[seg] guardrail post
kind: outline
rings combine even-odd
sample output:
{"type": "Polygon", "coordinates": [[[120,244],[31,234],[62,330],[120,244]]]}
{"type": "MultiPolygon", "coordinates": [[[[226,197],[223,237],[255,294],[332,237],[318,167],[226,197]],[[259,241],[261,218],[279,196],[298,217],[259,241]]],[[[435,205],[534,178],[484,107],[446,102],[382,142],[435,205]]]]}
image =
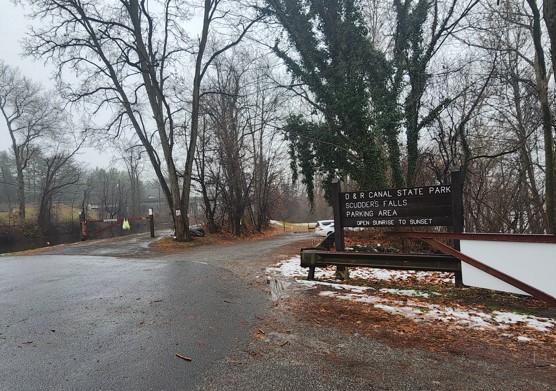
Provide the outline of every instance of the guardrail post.
{"type": "Polygon", "coordinates": [[[154,226],[154,220],[153,209],[149,209],[150,231],[151,238],[153,238],[155,237],[154,226]]]}
{"type": "MultiPolygon", "coordinates": [[[[453,233],[463,233],[464,227],[463,200],[463,182],[461,170],[458,166],[457,168],[452,169],[451,176],[452,211],[453,218],[452,229],[453,233]]],[[[455,273],[455,283],[456,287],[463,287],[463,283],[462,272],[460,271],[455,273]]],[[[454,248],[458,251],[460,251],[460,242],[457,238],[454,242],[454,248]]]]}

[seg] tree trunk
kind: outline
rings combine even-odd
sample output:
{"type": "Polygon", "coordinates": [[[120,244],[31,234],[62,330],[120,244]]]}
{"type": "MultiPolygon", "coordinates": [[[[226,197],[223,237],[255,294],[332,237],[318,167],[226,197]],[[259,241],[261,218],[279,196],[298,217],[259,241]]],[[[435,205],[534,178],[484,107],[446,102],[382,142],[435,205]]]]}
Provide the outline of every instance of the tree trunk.
{"type": "Polygon", "coordinates": [[[541,31],[540,14],[535,0],[527,0],[533,14],[533,28],[532,32],[536,55],[535,68],[537,83],[537,88],[542,115],[545,155],[545,184],[546,192],[545,196],[546,200],[547,233],[556,235],[554,201],[555,196],[554,177],[554,139],[552,129],[550,106],[548,98],[548,84],[545,60],[541,39],[541,31]]]}
{"type": "Polygon", "coordinates": [[[551,54],[553,70],[556,76],[556,2],[553,0],[544,0],[543,5],[544,18],[547,29],[549,35],[551,46],[551,54]]]}
{"type": "Polygon", "coordinates": [[[17,187],[18,191],[17,196],[19,208],[18,209],[18,213],[19,221],[22,222],[25,220],[26,216],[25,185],[24,181],[23,170],[19,168],[18,164],[17,171],[17,187]]]}
{"type": "Polygon", "coordinates": [[[524,142],[527,135],[524,125],[521,97],[519,89],[519,76],[512,70],[510,83],[512,88],[516,111],[516,117],[517,121],[516,128],[518,139],[522,144],[519,150],[519,157],[521,165],[520,171],[523,173],[524,184],[527,184],[533,199],[532,205],[529,201],[527,207],[527,217],[533,233],[540,233],[543,226],[546,226],[546,214],[544,214],[542,221],[535,217],[535,211],[542,210],[543,206],[543,202],[537,187],[535,175],[535,167],[532,161],[530,152],[526,142],[524,142]]]}

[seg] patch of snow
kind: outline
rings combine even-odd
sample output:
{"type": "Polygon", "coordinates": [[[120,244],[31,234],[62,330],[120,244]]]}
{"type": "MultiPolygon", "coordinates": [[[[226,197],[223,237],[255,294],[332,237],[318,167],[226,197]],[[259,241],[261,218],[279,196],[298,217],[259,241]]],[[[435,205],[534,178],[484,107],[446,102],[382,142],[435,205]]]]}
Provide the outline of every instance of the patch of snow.
{"type": "Polygon", "coordinates": [[[512,325],[520,324],[541,332],[549,332],[556,329],[556,321],[551,319],[505,312],[496,311],[491,314],[473,310],[455,308],[433,304],[411,301],[413,300],[400,301],[374,296],[370,297],[362,294],[357,295],[353,294],[334,291],[324,291],[319,294],[326,297],[335,297],[339,299],[350,300],[365,303],[372,303],[375,307],[383,310],[389,313],[415,319],[417,317],[421,320],[438,321],[455,324],[464,328],[487,329],[495,330],[493,329],[503,330],[508,328],[512,325]]]}
{"type": "Polygon", "coordinates": [[[547,332],[556,328],[556,321],[552,319],[546,318],[537,317],[533,316],[506,312],[494,311],[493,314],[497,322],[512,325],[518,324],[520,323],[526,325],[526,326],[543,332],[547,332]]]}
{"type": "Polygon", "coordinates": [[[405,305],[396,306],[394,302],[390,302],[390,305],[386,304],[375,304],[375,307],[383,310],[391,314],[397,315],[401,315],[410,318],[415,318],[421,315],[421,310],[418,308],[405,305]]]}
{"type": "Polygon", "coordinates": [[[415,290],[406,290],[394,289],[384,288],[379,290],[381,291],[379,292],[385,293],[389,293],[399,295],[408,296],[419,297],[428,298],[432,295],[436,295],[439,296],[440,294],[436,292],[422,292],[415,290]]]}
{"type": "MultiPolygon", "coordinates": [[[[402,281],[411,279],[417,282],[432,281],[436,283],[448,283],[453,282],[453,274],[445,272],[429,272],[405,270],[391,270],[370,268],[350,267],[349,274],[351,279],[376,280],[385,280],[402,281]]],[[[300,266],[300,256],[295,256],[287,260],[280,262],[277,266],[267,269],[268,272],[277,272],[287,277],[299,278],[306,278],[309,270],[300,266]]],[[[336,267],[327,267],[325,268],[317,268],[315,272],[315,279],[335,280],[336,267]]]]}
{"type": "MultiPolygon", "coordinates": [[[[407,289],[382,289],[378,290],[368,287],[320,281],[306,281],[307,270],[300,267],[300,259],[298,255],[294,257],[266,270],[267,275],[279,276],[293,279],[299,285],[309,288],[314,288],[318,286],[329,288],[320,292],[319,296],[353,301],[372,305],[377,308],[392,314],[399,315],[418,321],[445,322],[459,329],[469,328],[491,330],[506,330],[515,325],[522,325],[540,332],[554,332],[556,328],[556,320],[514,313],[497,311],[486,313],[474,309],[453,307],[414,301],[411,297],[429,298],[431,293],[407,289]],[[399,300],[393,299],[391,295],[402,296],[409,299],[399,300]]],[[[350,277],[358,279],[378,280],[383,279],[396,281],[411,279],[417,282],[422,281],[437,283],[444,283],[454,281],[451,273],[409,271],[399,270],[390,270],[366,268],[350,268],[350,277]]],[[[315,279],[335,280],[335,267],[328,268],[316,268],[315,279]]],[[[507,337],[516,338],[520,341],[531,341],[528,337],[516,336],[506,333],[507,337]]],[[[440,295],[434,291],[433,295],[440,295]]]]}

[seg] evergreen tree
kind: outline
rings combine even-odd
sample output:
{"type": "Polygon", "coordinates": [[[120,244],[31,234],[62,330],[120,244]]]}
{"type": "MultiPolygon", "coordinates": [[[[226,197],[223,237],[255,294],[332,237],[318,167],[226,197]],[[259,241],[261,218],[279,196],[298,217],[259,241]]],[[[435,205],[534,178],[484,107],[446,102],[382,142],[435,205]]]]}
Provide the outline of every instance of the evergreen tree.
{"type": "Polygon", "coordinates": [[[359,7],[355,0],[266,0],[272,14],[280,23],[288,34],[290,47],[283,47],[279,41],[274,47],[275,53],[283,59],[295,82],[301,82],[309,89],[313,96],[310,100],[315,112],[321,113],[325,121],[315,122],[300,116],[291,117],[285,128],[286,136],[289,142],[292,164],[295,174],[299,166],[312,201],[316,173],[322,174],[326,182],[337,176],[350,179],[365,189],[383,188],[387,185],[388,155],[391,167],[399,167],[399,147],[397,142],[399,117],[395,95],[392,91],[392,68],[382,53],[372,47],[359,7]],[[289,48],[295,49],[295,54],[290,54],[289,48]]]}

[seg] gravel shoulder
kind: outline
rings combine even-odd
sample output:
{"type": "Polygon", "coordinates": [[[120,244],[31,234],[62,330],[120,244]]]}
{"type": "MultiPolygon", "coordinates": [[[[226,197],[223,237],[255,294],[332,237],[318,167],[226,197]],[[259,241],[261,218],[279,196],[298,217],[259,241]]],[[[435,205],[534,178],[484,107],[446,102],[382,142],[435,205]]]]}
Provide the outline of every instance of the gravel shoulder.
{"type": "MultiPolygon", "coordinates": [[[[280,288],[286,287],[265,317],[261,318],[258,329],[253,331],[250,344],[210,371],[199,390],[291,390],[496,390],[556,390],[556,330],[536,336],[536,340],[517,342],[500,332],[452,327],[443,323],[417,323],[402,316],[392,315],[368,305],[319,296],[319,289],[307,290],[283,280],[280,288]]],[[[529,298],[520,299],[497,294],[481,297],[484,292],[472,290],[442,301],[479,307],[493,307],[544,315],[554,318],[555,309],[529,298]]],[[[260,285],[260,272],[264,267],[298,253],[300,248],[310,244],[306,242],[285,246],[272,258],[259,262],[253,260],[253,266],[263,263],[249,273],[266,293],[276,288],[269,284],[260,285]]]]}
{"type": "MultiPolygon", "coordinates": [[[[554,390],[554,367],[535,367],[531,361],[514,361],[511,357],[498,356],[480,341],[474,341],[473,346],[466,345],[457,349],[436,351],[406,339],[391,340],[362,331],[354,332],[353,321],[343,320],[320,322],[321,318],[307,318],[313,312],[311,295],[301,293],[293,299],[287,299],[278,304],[269,316],[261,321],[260,329],[253,334],[253,339],[248,347],[213,370],[200,389],[207,390],[341,390],[554,390]]],[[[333,307],[338,304],[327,299],[319,304],[319,309],[333,307]]],[[[360,316],[362,328],[368,328],[370,320],[360,316]]]]}

